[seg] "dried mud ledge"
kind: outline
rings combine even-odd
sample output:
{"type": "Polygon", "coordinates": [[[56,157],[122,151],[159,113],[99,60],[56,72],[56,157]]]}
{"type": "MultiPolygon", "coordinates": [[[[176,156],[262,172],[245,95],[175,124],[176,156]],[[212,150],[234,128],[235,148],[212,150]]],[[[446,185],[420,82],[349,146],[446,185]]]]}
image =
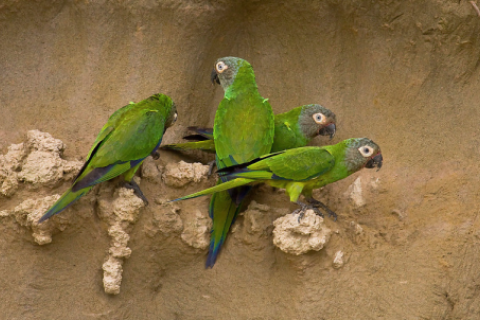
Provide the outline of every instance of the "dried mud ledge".
{"type": "Polygon", "coordinates": [[[1,229],[0,294],[3,315],[10,319],[475,319],[480,313],[479,280],[480,261],[479,180],[480,20],[468,1],[356,1],[148,1],[95,3],[78,1],[30,2],[7,1],[0,5],[0,86],[0,163],[0,225],[1,229]],[[141,185],[151,204],[145,208],[131,193],[119,187],[120,180],[102,185],[43,228],[34,225],[35,218],[67,187],[97,133],[113,111],[131,101],[137,101],[159,91],[170,95],[179,107],[179,122],[165,136],[166,143],[179,140],[188,124],[211,125],[222,89],[211,87],[208,78],[214,59],[228,55],[244,57],[252,63],[262,95],[269,98],[276,113],[307,103],[320,103],[336,111],[339,121],[337,141],[354,136],[368,136],[382,146],[386,166],[379,172],[366,171],[321,190],[316,194],[340,214],[338,223],[325,219],[324,228],[332,231],[323,249],[298,255],[285,253],[274,245],[274,233],[283,226],[276,220],[294,209],[283,193],[259,186],[246,213],[238,219],[215,268],[203,269],[208,238],[207,197],[167,206],[163,201],[213,184],[204,174],[205,167],[193,162],[211,159],[198,153],[184,156],[163,152],[160,161],[147,160],[141,171],[141,185]],[[175,175],[179,165],[187,175],[175,175]]]}

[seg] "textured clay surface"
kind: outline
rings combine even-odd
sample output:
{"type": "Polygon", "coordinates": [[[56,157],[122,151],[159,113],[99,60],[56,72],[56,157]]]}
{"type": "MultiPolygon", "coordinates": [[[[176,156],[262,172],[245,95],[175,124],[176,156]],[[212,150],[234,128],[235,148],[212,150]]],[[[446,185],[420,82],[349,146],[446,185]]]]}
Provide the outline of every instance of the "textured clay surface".
{"type": "Polygon", "coordinates": [[[480,220],[476,218],[480,209],[480,108],[480,20],[469,1],[350,0],[292,1],[223,0],[55,1],[5,1],[0,4],[0,199],[0,297],[3,319],[324,319],[477,319],[480,312],[480,220]],[[239,216],[213,270],[204,270],[208,241],[208,196],[174,204],[166,201],[215,184],[215,176],[196,175],[213,156],[194,153],[180,155],[163,151],[159,160],[149,159],[140,172],[142,189],[151,204],[145,207],[120,187],[121,178],[99,186],[45,226],[35,225],[36,217],[68,187],[101,127],[116,109],[157,92],[169,94],[178,106],[179,120],[165,135],[164,144],[178,141],[189,125],[211,126],[223,90],[210,84],[209,77],[215,59],[229,55],[243,57],[253,64],[260,92],[278,114],[303,104],[320,103],[336,112],[338,121],[337,134],[331,142],[319,137],[312,144],[334,143],[350,137],[369,137],[381,146],[385,164],[381,171],[366,170],[315,192],[316,196],[339,214],[337,223],[326,217],[322,224],[332,231],[322,250],[295,255],[284,252],[273,244],[274,222],[296,209],[282,192],[263,185],[256,187],[247,211],[239,216]],[[192,171],[179,176],[180,161],[192,171]]]}

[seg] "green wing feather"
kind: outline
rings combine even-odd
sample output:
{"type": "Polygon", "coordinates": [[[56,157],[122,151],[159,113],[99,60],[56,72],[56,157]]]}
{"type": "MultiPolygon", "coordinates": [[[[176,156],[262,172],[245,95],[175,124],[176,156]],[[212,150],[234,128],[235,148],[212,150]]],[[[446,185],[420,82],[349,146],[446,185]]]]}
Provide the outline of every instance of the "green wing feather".
{"type": "Polygon", "coordinates": [[[321,175],[327,172],[333,168],[335,164],[335,158],[327,149],[316,147],[304,147],[300,148],[290,149],[272,156],[265,156],[266,158],[250,165],[240,172],[227,175],[230,177],[239,177],[258,180],[281,179],[295,181],[304,181],[312,179],[321,175]]]}
{"type": "Polygon", "coordinates": [[[288,150],[284,153],[265,159],[272,173],[281,178],[298,181],[308,180],[323,174],[332,169],[335,164],[335,157],[326,150],[318,147],[302,147],[288,150]]]}
{"type": "Polygon", "coordinates": [[[239,178],[233,180],[218,184],[215,186],[198,192],[193,194],[182,197],[172,200],[171,199],[172,202],[190,199],[215,193],[224,191],[241,186],[248,184],[255,181],[256,180],[250,179],[239,178]]]}
{"type": "Polygon", "coordinates": [[[132,168],[138,169],[140,163],[153,151],[157,148],[161,141],[167,117],[174,108],[173,103],[170,98],[164,95],[155,95],[136,104],[130,104],[116,111],[110,118],[97,137],[88,155],[85,163],[71,187],[45,214],[41,219],[42,221],[63,210],[89,191],[93,185],[113,178],[129,171],[129,178],[133,175],[132,168]]]}
{"type": "Polygon", "coordinates": [[[245,168],[244,171],[229,174],[228,177],[235,179],[222,183],[220,183],[215,186],[171,201],[177,201],[189,199],[210,194],[224,191],[255,182],[261,182],[268,180],[279,179],[293,181],[304,181],[312,179],[324,174],[333,168],[335,164],[335,158],[330,152],[322,148],[316,147],[305,147],[301,148],[291,149],[260,161],[254,163],[245,168]]]}
{"type": "Polygon", "coordinates": [[[122,162],[146,158],[151,153],[162,137],[164,131],[165,121],[162,114],[155,110],[146,109],[140,110],[134,110],[125,114],[125,115],[117,125],[115,129],[102,144],[90,161],[90,165],[94,167],[102,167],[119,162],[122,162]]]}
{"type": "Polygon", "coordinates": [[[207,152],[215,152],[215,145],[214,140],[205,140],[203,141],[198,141],[190,142],[175,144],[170,144],[164,145],[160,148],[165,149],[178,151],[191,150],[201,150],[207,152]]]}

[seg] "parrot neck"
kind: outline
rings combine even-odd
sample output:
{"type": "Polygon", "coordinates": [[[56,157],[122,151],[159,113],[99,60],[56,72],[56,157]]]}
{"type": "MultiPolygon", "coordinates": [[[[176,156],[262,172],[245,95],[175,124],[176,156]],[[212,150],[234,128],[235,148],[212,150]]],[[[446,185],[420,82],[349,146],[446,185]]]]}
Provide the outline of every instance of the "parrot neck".
{"type": "Polygon", "coordinates": [[[252,83],[248,84],[241,85],[236,83],[229,86],[226,90],[225,88],[225,92],[224,96],[229,99],[234,98],[238,96],[246,93],[250,94],[254,92],[258,94],[258,88],[255,83],[251,84],[252,83]]]}
{"type": "Polygon", "coordinates": [[[241,67],[236,74],[235,77],[231,83],[222,83],[222,86],[225,92],[225,98],[231,98],[243,93],[250,92],[258,92],[258,88],[255,80],[255,76],[252,69],[250,65],[246,65],[241,67]]]}

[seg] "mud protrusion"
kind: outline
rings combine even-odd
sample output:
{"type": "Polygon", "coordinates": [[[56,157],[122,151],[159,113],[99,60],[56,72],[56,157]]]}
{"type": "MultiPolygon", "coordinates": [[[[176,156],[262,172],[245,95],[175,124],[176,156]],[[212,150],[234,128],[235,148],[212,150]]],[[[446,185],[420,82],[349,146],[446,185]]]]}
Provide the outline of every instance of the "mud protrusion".
{"type": "Polygon", "coordinates": [[[159,232],[167,236],[174,234],[179,234],[183,229],[183,224],[182,220],[179,215],[180,209],[178,203],[168,202],[168,200],[161,198],[155,199],[155,204],[150,207],[152,214],[151,219],[145,224],[144,229],[146,234],[152,237],[156,235],[159,232]]]}
{"type": "Polygon", "coordinates": [[[37,199],[30,199],[26,200],[12,210],[10,211],[3,211],[0,216],[4,216],[13,215],[19,224],[31,230],[34,241],[41,246],[52,242],[52,235],[56,230],[63,231],[71,222],[71,215],[63,213],[60,215],[56,215],[49,219],[39,224],[38,221],[43,215],[60,197],[60,194],[37,199]]]}
{"type": "Polygon", "coordinates": [[[62,141],[54,138],[48,133],[43,132],[36,130],[31,130],[27,132],[27,138],[25,143],[11,145],[8,149],[8,153],[0,157],[0,193],[5,196],[10,197],[17,191],[19,181],[27,182],[30,187],[36,188],[40,185],[54,186],[59,180],[68,180],[72,179],[82,166],[82,162],[78,161],[68,161],[61,158],[65,145],[62,141]]]}
{"type": "Polygon", "coordinates": [[[241,229],[240,224],[234,224],[234,230],[231,232],[237,231],[239,236],[245,244],[247,244],[257,250],[262,249],[267,246],[268,242],[263,240],[271,233],[272,227],[272,220],[271,213],[272,209],[267,205],[258,203],[252,200],[247,209],[240,215],[244,215],[243,226],[241,229]]]}
{"type": "Polygon", "coordinates": [[[145,205],[143,201],[134,194],[133,190],[124,188],[120,188],[115,191],[113,200],[107,199],[100,199],[98,202],[99,211],[98,215],[109,224],[108,233],[111,239],[107,260],[103,265],[104,275],[103,281],[104,285],[104,289],[106,293],[115,295],[120,293],[123,269],[122,267],[124,260],[129,258],[131,253],[131,249],[127,247],[129,239],[130,238],[128,233],[139,217],[140,211],[145,205]]]}
{"type": "Polygon", "coordinates": [[[212,227],[212,222],[208,215],[206,211],[196,210],[193,214],[189,214],[186,221],[183,222],[184,227],[181,235],[181,239],[187,244],[192,247],[198,249],[207,249],[209,245],[210,241],[210,231],[212,227]]]}
{"type": "Polygon", "coordinates": [[[147,157],[142,164],[141,173],[142,178],[146,179],[155,183],[157,183],[161,181],[161,173],[159,168],[157,164],[151,157],[147,157]]]}
{"type": "Polygon", "coordinates": [[[363,196],[363,192],[362,183],[361,177],[358,177],[348,189],[346,192],[346,196],[348,196],[356,207],[358,208],[363,206],[367,203],[366,202],[363,196]]]}
{"type": "Polygon", "coordinates": [[[273,243],[283,251],[290,254],[299,255],[312,250],[318,251],[322,249],[329,240],[331,232],[331,230],[325,226],[323,218],[315,214],[314,210],[307,210],[303,218],[299,223],[297,214],[288,214],[275,220],[273,223],[274,227],[273,234],[273,243]]]}
{"type": "Polygon", "coordinates": [[[171,187],[180,188],[186,185],[191,182],[199,182],[207,178],[209,167],[208,165],[204,165],[200,163],[189,163],[182,161],[176,163],[168,163],[165,168],[165,170],[162,175],[162,177],[166,185],[171,187]]]}

